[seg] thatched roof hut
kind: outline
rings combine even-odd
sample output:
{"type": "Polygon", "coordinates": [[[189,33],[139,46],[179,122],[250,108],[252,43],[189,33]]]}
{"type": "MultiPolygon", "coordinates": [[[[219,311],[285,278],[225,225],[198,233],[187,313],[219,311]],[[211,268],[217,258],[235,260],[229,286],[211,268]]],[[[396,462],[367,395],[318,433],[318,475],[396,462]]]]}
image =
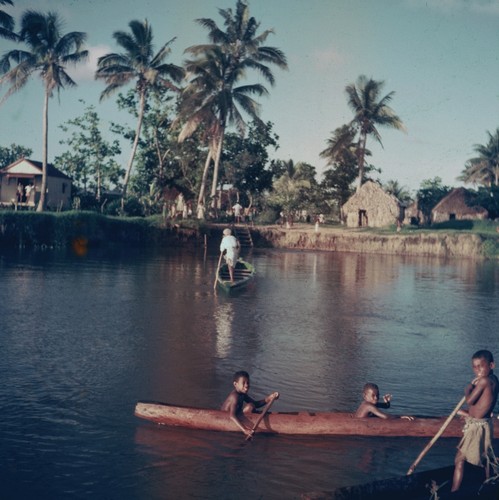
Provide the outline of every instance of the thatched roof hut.
{"type": "Polygon", "coordinates": [[[425,223],[425,217],[422,211],[419,207],[418,199],[406,207],[404,213],[404,219],[403,221],[404,225],[419,225],[425,223]]]}
{"type": "Polygon", "coordinates": [[[432,223],[444,222],[451,220],[463,220],[484,219],[488,218],[488,211],[482,207],[475,204],[473,193],[461,187],[453,190],[436,205],[432,211],[432,223]]]}
{"type": "Polygon", "coordinates": [[[379,183],[371,181],[366,181],[361,187],[342,207],[342,214],[346,224],[349,227],[382,227],[397,223],[403,219],[403,207],[399,200],[394,196],[385,192],[379,183]]]}

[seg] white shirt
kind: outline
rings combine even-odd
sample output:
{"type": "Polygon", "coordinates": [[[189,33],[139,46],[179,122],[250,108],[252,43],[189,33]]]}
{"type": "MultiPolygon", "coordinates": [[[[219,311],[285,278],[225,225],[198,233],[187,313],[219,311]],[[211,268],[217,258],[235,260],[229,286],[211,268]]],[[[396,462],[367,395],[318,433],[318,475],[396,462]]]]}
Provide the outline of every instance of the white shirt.
{"type": "Polygon", "coordinates": [[[239,244],[236,238],[232,235],[228,235],[223,237],[220,246],[220,250],[222,253],[225,249],[227,258],[231,259],[235,259],[239,248],[239,244]]]}

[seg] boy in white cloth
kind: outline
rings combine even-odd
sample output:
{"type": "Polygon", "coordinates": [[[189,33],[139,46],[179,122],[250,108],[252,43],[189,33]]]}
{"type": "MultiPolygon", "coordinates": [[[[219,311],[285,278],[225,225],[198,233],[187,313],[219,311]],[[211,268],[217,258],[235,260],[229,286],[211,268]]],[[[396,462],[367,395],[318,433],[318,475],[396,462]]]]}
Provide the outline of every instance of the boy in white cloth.
{"type": "Polygon", "coordinates": [[[464,466],[465,461],[476,466],[486,467],[486,475],[488,479],[490,463],[498,464],[492,447],[493,435],[493,424],[492,413],[497,401],[499,390],[499,381],[493,372],[495,365],[492,353],[487,350],[479,350],[472,357],[472,367],[476,377],[466,386],[464,391],[469,410],[459,412],[460,415],[465,416],[466,420],[463,430],[463,437],[458,446],[458,450],[455,459],[455,468],[451,492],[459,491],[463,478],[464,466]]]}
{"type": "Polygon", "coordinates": [[[238,240],[231,234],[231,230],[227,227],[223,232],[223,236],[220,247],[220,251],[221,253],[225,252],[225,258],[229,270],[230,280],[232,282],[234,282],[234,267],[239,257],[240,245],[238,240]]]}

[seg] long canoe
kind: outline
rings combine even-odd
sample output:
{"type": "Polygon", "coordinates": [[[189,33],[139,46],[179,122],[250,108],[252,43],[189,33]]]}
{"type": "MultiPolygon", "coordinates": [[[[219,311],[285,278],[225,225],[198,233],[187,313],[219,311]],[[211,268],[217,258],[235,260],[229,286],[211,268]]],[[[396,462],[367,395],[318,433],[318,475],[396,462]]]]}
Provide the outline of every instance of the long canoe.
{"type": "MultiPolygon", "coordinates": [[[[431,498],[455,498],[449,495],[453,478],[454,466],[449,466],[441,468],[420,472],[407,476],[407,475],[378,480],[363,484],[339,488],[331,492],[321,491],[306,493],[301,495],[302,500],[422,500],[427,500],[431,498]],[[436,490],[438,497],[430,496],[436,490]]],[[[473,498],[484,500],[498,500],[499,488],[497,482],[484,484],[485,476],[483,468],[473,466],[469,464],[465,464],[464,478],[457,498],[469,500],[473,498]]]]}
{"type": "Polygon", "coordinates": [[[232,283],[230,280],[229,270],[227,264],[225,263],[220,266],[217,277],[217,282],[220,287],[226,291],[230,292],[231,290],[241,288],[247,285],[255,276],[255,270],[254,266],[240,258],[236,263],[234,270],[234,280],[232,283]]]}
{"type": "MultiPolygon", "coordinates": [[[[297,435],[363,436],[377,436],[394,437],[398,436],[419,437],[433,437],[445,421],[447,417],[418,417],[411,421],[399,418],[392,419],[368,418],[356,418],[350,413],[316,412],[300,411],[302,412],[271,412],[266,415],[258,427],[258,433],[297,435]]],[[[137,402],[135,409],[136,416],[159,424],[204,430],[231,432],[241,432],[230,420],[227,413],[219,410],[169,405],[165,403],[149,402],[137,402]]],[[[441,437],[462,437],[463,422],[458,416],[449,425],[441,437]]],[[[246,426],[252,426],[260,414],[256,413],[246,416],[246,426]]]]}

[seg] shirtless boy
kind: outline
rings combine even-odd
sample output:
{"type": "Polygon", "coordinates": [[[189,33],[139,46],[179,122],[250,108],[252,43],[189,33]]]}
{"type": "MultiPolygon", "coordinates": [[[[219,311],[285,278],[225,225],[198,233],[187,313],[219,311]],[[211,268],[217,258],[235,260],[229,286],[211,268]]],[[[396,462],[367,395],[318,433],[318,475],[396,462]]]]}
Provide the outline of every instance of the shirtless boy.
{"type": "MultiPolygon", "coordinates": [[[[377,385],[372,383],[366,383],[363,389],[363,401],[360,405],[355,414],[356,418],[370,417],[374,416],[385,419],[400,418],[389,415],[381,411],[379,408],[390,408],[391,400],[391,394],[386,394],[383,398],[383,403],[378,402],[379,400],[379,389],[377,385]]],[[[413,417],[407,416],[402,416],[403,419],[413,420],[413,417]]]]}
{"type": "Polygon", "coordinates": [[[237,371],[233,377],[233,384],[234,388],[226,399],[221,408],[222,411],[228,411],[230,418],[246,436],[252,436],[254,431],[248,427],[241,421],[241,417],[245,414],[252,413],[256,408],[260,408],[266,404],[272,399],[277,399],[280,393],[276,392],[269,395],[263,400],[256,401],[249,396],[248,393],[250,386],[250,379],[249,374],[245,371],[237,371]]]}
{"type": "Polygon", "coordinates": [[[459,413],[467,418],[463,431],[463,437],[458,446],[458,450],[455,459],[455,468],[451,492],[458,491],[462,483],[465,461],[477,466],[486,467],[486,477],[489,473],[489,463],[496,460],[492,446],[493,434],[493,424],[492,413],[497,401],[499,390],[499,381],[493,372],[495,365],[492,353],[487,350],[479,350],[472,357],[472,368],[476,377],[465,387],[464,392],[468,409],[459,413]]]}

